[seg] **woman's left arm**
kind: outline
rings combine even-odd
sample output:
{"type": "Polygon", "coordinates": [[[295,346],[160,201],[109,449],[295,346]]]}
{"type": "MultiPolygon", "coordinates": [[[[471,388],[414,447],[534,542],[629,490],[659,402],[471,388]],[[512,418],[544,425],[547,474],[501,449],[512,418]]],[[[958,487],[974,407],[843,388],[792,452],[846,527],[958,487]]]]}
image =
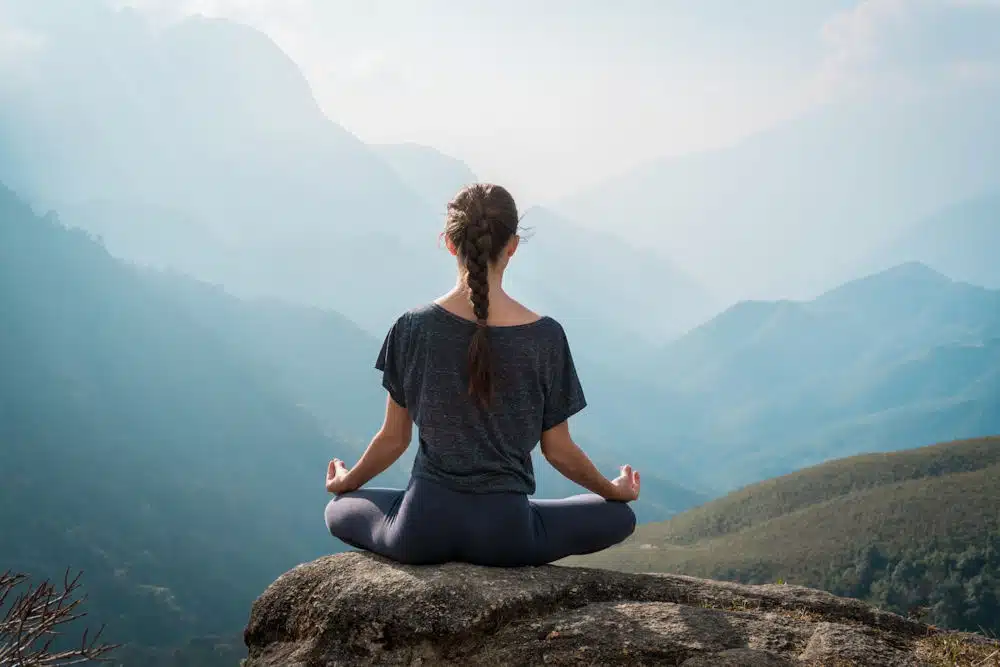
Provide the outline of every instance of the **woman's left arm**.
{"type": "Polygon", "coordinates": [[[333,493],[340,494],[358,489],[392,465],[408,449],[412,436],[412,421],[407,409],[388,396],[386,404],[386,410],[383,424],[355,466],[327,481],[327,490],[333,493]]]}

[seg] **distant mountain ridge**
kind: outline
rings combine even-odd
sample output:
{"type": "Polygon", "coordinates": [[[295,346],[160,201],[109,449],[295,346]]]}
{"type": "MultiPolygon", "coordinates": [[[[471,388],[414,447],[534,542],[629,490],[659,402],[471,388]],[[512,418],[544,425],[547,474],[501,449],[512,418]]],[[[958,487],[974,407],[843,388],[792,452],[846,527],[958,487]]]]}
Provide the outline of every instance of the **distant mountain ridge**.
{"type": "Polygon", "coordinates": [[[217,283],[242,296],[267,296],[342,311],[370,331],[382,333],[397,314],[451,281],[451,268],[435,244],[442,220],[373,150],[321,113],[300,70],[271,40],[258,31],[222,19],[191,18],[163,29],[152,29],[136,13],[103,11],[85,31],[63,26],[38,66],[38,76],[29,82],[0,82],[0,179],[40,204],[57,210],[71,224],[98,224],[108,246],[119,256],[136,257],[217,283]],[[360,280],[382,295],[378,300],[346,286],[360,280]],[[159,247],[164,235],[170,240],[167,248],[159,247]],[[398,281],[400,270],[410,278],[398,281]]]}
{"type": "Polygon", "coordinates": [[[1000,183],[989,192],[949,206],[905,229],[894,239],[861,258],[857,263],[868,269],[879,269],[903,262],[919,261],[959,280],[996,289],[1000,288],[1000,262],[996,261],[995,249],[1000,245],[1000,183]]]}
{"type": "Polygon", "coordinates": [[[662,390],[660,412],[670,415],[664,436],[677,443],[676,452],[688,472],[709,485],[725,480],[729,488],[870,448],[894,449],[908,442],[915,445],[1000,432],[1000,361],[997,357],[997,342],[1000,338],[1000,292],[954,281],[920,264],[908,263],[841,286],[807,302],[746,302],[736,305],[663,348],[655,363],[662,390]],[[727,463],[707,469],[700,461],[705,455],[727,463]]]}
{"type": "MultiPolygon", "coordinates": [[[[728,148],[654,161],[552,204],[555,209],[579,222],[641,240],[641,245],[662,253],[726,300],[809,298],[857,274],[842,269],[899,235],[908,226],[946,206],[996,188],[1000,164],[1000,136],[993,129],[1000,96],[1000,85],[953,86],[944,92],[915,99],[868,99],[822,107],[810,114],[756,134],[728,148]]],[[[862,267],[866,272],[911,259],[929,261],[930,257],[893,256],[889,264],[862,267]]]]}

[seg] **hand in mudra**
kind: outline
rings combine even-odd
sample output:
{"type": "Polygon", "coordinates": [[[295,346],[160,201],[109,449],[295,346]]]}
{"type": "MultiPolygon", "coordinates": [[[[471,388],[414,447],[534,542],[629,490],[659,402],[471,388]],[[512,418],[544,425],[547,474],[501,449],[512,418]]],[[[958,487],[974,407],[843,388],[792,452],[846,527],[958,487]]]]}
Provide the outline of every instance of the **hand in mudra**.
{"type": "Polygon", "coordinates": [[[611,482],[616,490],[615,500],[630,502],[638,499],[640,490],[640,477],[638,471],[633,470],[630,465],[625,465],[621,467],[621,474],[611,482]]]}
{"type": "Polygon", "coordinates": [[[349,490],[346,483],[346,478],[349,470],[341,460],[335,458],[329,462],[326,478],[326,490],[331,493],[336,494],[344,493],[349,490]]]}

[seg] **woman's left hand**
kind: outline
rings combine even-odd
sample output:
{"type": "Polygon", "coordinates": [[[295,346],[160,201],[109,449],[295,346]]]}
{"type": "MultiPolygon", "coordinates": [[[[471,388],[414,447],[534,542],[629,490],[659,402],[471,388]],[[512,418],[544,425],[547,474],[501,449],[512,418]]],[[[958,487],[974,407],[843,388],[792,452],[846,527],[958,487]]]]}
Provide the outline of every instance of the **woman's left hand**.
{"type": "Polygon", "coordinates": [[[331,493],[336,494],[344,493],[351,490],[348,486],[347,481],[348,470],[345,464],[340,460],[335,458],[329,462],[326,479],[326,490],[331,493]]]}

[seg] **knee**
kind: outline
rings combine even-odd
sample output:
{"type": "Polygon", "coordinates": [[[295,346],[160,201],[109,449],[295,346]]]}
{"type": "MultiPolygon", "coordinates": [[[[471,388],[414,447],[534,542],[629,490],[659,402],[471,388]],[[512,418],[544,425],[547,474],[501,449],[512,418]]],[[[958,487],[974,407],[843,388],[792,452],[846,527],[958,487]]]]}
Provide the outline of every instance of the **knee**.
{"type": "Polygon", "coordinates": [[[617,542],[623,541],[629,537],[634,533],[637,523],[636,516],[632,508],[628,503],[620,502],[616,502],[612,504],[615,508],[615,513],[614,511],[617,542]]]}
{"type": "Polygon", "coordinates": [[[343,538],[347,515],[342,504],[338,506],[338,502],[342,501],[343,496],[333,498],[327,503],[324,513],[324,517],[327,528],[332,535],[339,538],[343,538]]]}

